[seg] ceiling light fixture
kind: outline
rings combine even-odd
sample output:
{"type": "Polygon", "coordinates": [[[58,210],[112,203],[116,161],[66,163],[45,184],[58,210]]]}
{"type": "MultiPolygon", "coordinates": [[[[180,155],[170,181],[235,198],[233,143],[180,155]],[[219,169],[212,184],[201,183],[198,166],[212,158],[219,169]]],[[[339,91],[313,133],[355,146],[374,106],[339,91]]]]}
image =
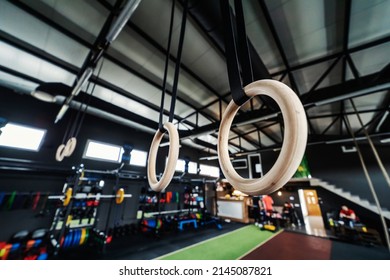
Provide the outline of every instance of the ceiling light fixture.
{"type": "Polygon", "coordinates": [[[41,101],[51,103],[55,103],[56,101],[56,97],[46,92],[38,90],[35,90],[31,92],[31,96],[32,96],[37,99],[41,101]]]}
{"type": "Polygon", "coordinates": [[[380,142],[383,143],[390,143],[390,138],[384,138],[386,139],[381,139],[380,142]]]}

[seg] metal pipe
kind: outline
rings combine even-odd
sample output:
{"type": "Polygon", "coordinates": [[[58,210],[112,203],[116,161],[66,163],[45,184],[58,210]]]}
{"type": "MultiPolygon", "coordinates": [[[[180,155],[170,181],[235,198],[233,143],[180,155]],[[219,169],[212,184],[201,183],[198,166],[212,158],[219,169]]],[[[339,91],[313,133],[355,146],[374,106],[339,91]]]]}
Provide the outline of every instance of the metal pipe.
{"type": "Polygon", "coordinates": [[[129,0],[124,7],[122,11],[115,22],[113,24],[111,28],[106,37],[106,40],[110,43],[115,40],[127,22],[134,12],[138,6],[141,0],[129,0]]]}

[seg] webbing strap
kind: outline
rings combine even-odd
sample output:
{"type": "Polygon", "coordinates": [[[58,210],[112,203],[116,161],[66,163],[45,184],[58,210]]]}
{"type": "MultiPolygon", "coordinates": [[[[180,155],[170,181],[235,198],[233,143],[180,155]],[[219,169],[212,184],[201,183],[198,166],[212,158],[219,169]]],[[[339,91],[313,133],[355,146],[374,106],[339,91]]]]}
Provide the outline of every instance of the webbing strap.
{"type": "Polygon", "coordinates": [[[164,133],[163,122],[164,104],[166,89],[166,84],[168,69],[170,52],[172,33],[174,17],[175,1],[175,0],[172,1],[171,14],[170,23],[168,40],[168,44],[166,53],[165,64],[163,82],[161,100],[160,108],[159,121],[159,130],[164,133]]]}
{"type": "Polygon", "coordinates": [[[183,12],[181,25],[180,36],[179,40],[177,56],[176,58],[175,73],[172,92],[171,106],[170,107],[169,122],[173,122],[174,117],[174,113],[177,95],[178,80],[180,69],[182,51],[184,39],[186,25],[186,21],[188,9],[188,0],[185,0],[183,4],[183,12]]]}
{"type": "MultiPolygon", "coordinates": [[[[249,99],[243,90],[243,82],[241,79],[240,69],[245,69],[243,73],[251,72],[250,68],[250,60],[249,56],[244,23],[241,2],[234,1],[238,7],[238,11],[241,5],[241,11],[239,11],[238,21],[237,33],[241,33],[238,39],[245,38],[245,40],[240,40],[239,44],[239,48],[237,48],[236,41],[236,33],[234,27],[235,27],[230,8],[229,1],[224,0],[220,0],[220,3],[223,20],[223,24],[225,36],[225,51],[229,81],[232,97],[235,103],[240,106],[249,99]],[[237,51],[240,55],[241,65],[240,64],[237,51]]],[[[244,75],[246,80],[249,75],[244,75]]],[[[245,84],[248,81],[244,81],[245,84]]]]}

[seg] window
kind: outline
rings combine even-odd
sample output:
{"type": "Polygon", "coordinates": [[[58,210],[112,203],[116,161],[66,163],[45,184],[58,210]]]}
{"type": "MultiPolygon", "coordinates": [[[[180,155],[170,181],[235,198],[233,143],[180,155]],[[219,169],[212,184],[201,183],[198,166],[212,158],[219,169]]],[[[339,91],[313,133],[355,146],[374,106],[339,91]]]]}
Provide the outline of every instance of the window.
{"type": "Polygon", "coordinates": [[[8,123],[1,129],[0,142],[0,146],[23,149],[33,151],[37,151],[39,150],[47,130],[33,128],[28,126],[20,125],[12,123],[8,123]]]}
{"type": "Polygon", "coordinates": [[[91,140],[88,140],[86,149],[83,157],[86,158],[93,159],[97,159],[107,161],[116,162],[120,162],[121,156],[121,147],[105,143],[103,143],[91,140]]]}
{"type": "Polygon", "coordinates": [[[147,152],[133,149],[131,153],[131,157],[130,162],[131,165],[141,166],[145,167],[146,166],[147,158],[147,152]]]}
{"type": "Polygon", "coordinates": [[[197,172],[198,166],[196,162],[189,162],[188,172],[191,174],[197,174],[197,172]]]}
{"type": "MultiPolygon", "coordinates": [[[[185,160],[181,159],[178,159],[177,162],[175,170],[180,172],[184,172],[185,164],[185,160]]],[[[188,165],[188,173],[193,174],[197,174],[197,164],[196,162],[192,162],[190,161],[188,165]]],[[[169,158],[166,158],[166,162],[167,164],[167,159],[169,158]]]]}
{"type": "MultiPolygon", "coordinates": [[[[104,143],[92,140],[88,140],[84,154],[83,158],[100,160],[104,161],[115,162],[121,162],[122,154],[124,150],[121,146],[104,143]]],[[[142,151],[133,149],[131,153],[131,157],[130,162],[131,165],[142,166],[146,166],[147,152],[142,151]]]]}
{"type": "Polygon", "coordinates": [[[219,178],[220,176],[220,172],[218,167],[212,166],[201,164],[200,165],[200,175],[205,175],[207,176],[219,178]]]}

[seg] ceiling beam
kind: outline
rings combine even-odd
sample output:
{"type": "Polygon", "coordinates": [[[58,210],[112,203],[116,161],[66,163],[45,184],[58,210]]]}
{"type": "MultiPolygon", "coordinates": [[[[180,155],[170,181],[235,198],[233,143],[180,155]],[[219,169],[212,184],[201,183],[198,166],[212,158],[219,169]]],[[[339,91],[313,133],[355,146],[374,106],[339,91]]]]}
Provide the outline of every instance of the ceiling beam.
{"type": "MultiPolygon", "coordinates": [[[[390,76],[382,77],[378,79],[379,72],[339,84],[318,89],[312,92],[303,105],[307,108],[340,101],[354,97],[375,93],[383,90],[390,89],[390,76]]],[[[262,120],[274,120],[277,114],[268,110],[264,109],[262,110],[256,110],[252,112],[251,111],[237,115],[233,121],[233,127],[241,124],[255,122],[262,120]]],[[[190,131],[181,131],[181,137],[188,137],[216,132],[218,131],[220,122],[209,124],[190,131]]]]}
{"type": "Polygon", "coordinates": [[[318,89],[314,91],[307,96],[306,97],[307,93],[301,96],[304,101],[305,99],[304,106],[306,107],[319,106],[347,99],[365,95],[373,93],[390,89],[390,76],[378,78],[378,74],[381,72],[377,72],[360,78],[346,81],[346,82],[318,89]]]}
{"type": "MultiPolygon", "coordinates": [[[[14,47],[24,51],[43,60],[47,62],[63,69],[72,74],[77,75],[81,69],[76,66],[58,58],[38,48],[7,33],[0,30],[0,40],[1,40],[14,47]]],[[[90,80],[98,85],[113,91],[137,102],[148,107],[153,110],[160,112],[160,107],[133,94],[107,81],[102,79],[95,76],[92,76],[90,80]]],[[[182,120],[193,127],[196,125],[188,121],[182,120]]],[[[175,118],[180,121],[182,118],[175,114],[175,118]]],[[[169,112],[166,110],[164,110],[164,114],[168,116],[169,112]]]]}
{"type": "MultiPolygon", "coordinates": [[[[304,63],[292,66],[290,68],[291,71],[294,71],[308,67],[321,63],[334,59],[343,55],[344,54],[341,50],[340,52],[314,59],[304,63]]],[[[390,36],[387,36],[376,40],[353,47],[348,50],[349,55],[350,54],[364,50],[373,47],[390,42],[390,36]]],[[[282,75],[287,71],[285,70],[282,70],[269,74],[273,77],[277,76],[282,75]]]]}
{"type": "Polygon", "coordinates": [[[258,2],[260,6],[269,29],[280,54],[286,69],[292,88],[297,94],[299,97],[299,90],[295,81],[295,78],[293,77],[291,69],[288,60],[277,31],[275,26],[272,20],[270,13],[264,0],[258,0],[258,2]]]}

